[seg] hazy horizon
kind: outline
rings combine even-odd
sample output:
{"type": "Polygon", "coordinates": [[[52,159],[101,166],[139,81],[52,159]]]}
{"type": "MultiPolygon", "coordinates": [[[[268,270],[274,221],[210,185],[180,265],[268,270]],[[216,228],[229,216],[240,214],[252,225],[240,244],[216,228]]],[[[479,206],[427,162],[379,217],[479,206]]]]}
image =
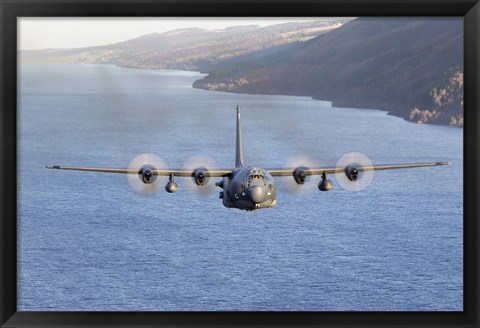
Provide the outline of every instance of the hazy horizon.
{"type": "Polygon", "coordinates": [[[279,17],[232,17],[228,18],[196,17],[133,18],[60,18],[50,17],[34,18],[22,17],[17,20],[18,28],[18,50],[36,50],[54,48],[58,49],[65,48],[78,48],[105,45],[124,41],[152,33],[160,33],[183,28],[200,28],[208,30],[224,29],[232,26],[255,25],[262,27],[290,22],[299,22],[316,21],[320,19],[330,19],[321,17],[289,17],[285,18],[279,17]]]}

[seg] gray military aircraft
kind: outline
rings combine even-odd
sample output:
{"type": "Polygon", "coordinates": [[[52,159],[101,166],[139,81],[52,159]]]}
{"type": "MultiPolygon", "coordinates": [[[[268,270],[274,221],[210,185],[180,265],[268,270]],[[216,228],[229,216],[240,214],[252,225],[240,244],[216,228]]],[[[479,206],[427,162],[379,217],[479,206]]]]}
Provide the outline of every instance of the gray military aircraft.
{"type": "Polygon", "coordinates": [[[374,165],[369,161],[363,164],[356,162],[328,167],[310,167],[306,166],[275,168],[263,168],[246,166],[244,162],[242,137],[239,106],[237,104],[236,137],[236,160],[235,167],[226,169],[199,167],[192,169],[165,169],[156,167],[151,163],[143,163],[140,167],[128,168],[115,168],[87,167],[52,165],[45,167],[50,169],[73,170],[112,173],[121,173],[133,176],[137,175],[139,179],[134,179],[145,186],[152,186],[158,183],[157,177],[162,176],[169,179],[165,187],[166,191],[170,193],[177,192],[178,186],[173,178],[178,177],[188,177],[193,178],[194,185],[201,187],[206,185],[209,178],[223,178],[220,182],[214,184],[224,190],[220,192],[219,198],[223,200],[223,205],[228,208],[235,208],[249,211],[276,206],[276,185],[273,177],[292,177],[297,185],[305,184],[307,177],[320,174],[321,178],[317,188],[322,191],[328,191],[332,189],[333,185],[327,174],[335,174],[338,182],[340,176],[346,178],[347,182],[356,183],[364,174],[377,170],[383,170],[450,165],[450,162],[374,165]]]}

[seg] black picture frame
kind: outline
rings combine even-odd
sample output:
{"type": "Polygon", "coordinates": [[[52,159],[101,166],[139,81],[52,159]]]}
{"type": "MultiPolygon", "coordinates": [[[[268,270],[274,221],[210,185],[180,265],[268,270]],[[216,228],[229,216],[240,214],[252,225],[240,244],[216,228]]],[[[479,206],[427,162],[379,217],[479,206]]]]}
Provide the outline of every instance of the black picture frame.
{"type": "Polygon", "coordinates": [[[0,234],[1,238],[0,253],[0,323],[1,327],[114,327],[174,327],[178,326],[229,327],[259,326],[282,327],[337,327],[341,326],[364,327],[380,326],[445,327],[479,327],[479,254],[480,244],[478,218],[479,154],[479,115],[480,5],[477,0],[396,0],[392,1],[376,0],[300,0],[261,1],[167,0],[120,0],[80,1],[30,0],[24,1],[0,0],[1,30],[0,56],[1,62],[1,99],[0,140],[1,144],[0,167],[0,207],[1,211],[0,234]],[[464,18],[464,109],[465,113],[464,140],[464,311],[460,312],[21,312],[16,310],[17,290],[17,194],[17,141],[17,109],[17,17],[79,17],[83,16],[92,17],[125,16],[278,16],[286,17],[292,16],[460,16],[464,18]]]}

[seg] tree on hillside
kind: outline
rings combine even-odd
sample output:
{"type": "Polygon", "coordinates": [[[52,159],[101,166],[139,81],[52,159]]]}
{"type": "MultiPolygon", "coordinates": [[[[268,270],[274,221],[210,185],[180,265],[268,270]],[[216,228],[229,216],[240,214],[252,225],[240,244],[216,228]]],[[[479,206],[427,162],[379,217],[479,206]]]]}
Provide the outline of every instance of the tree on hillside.
{"type": "Polygon", "coordinates": [[[410,112],[409,119],[418,123],[425,123],[440,120],[446,122],[452,127],[463,127],[463,78],[464,74],[462,69],[450,69],[447,78],[442,82],[440,86],[433,88],[430,93],[433,103],[431,109],[422,109],[415,108],[410,112]]]}
{"type": "Polygon", "coordinates": [[[434,87],[430,94],[436,106],[441,107],[450,105],[459,104],[463,107],[463,71],[455,71],[444,86],[439,88],[434,87]]]}

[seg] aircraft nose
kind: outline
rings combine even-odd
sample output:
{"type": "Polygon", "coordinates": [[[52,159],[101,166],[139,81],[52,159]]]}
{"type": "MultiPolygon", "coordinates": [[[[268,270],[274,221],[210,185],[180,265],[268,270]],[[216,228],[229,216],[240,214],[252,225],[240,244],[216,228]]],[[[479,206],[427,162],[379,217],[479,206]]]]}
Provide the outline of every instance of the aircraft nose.
{"type": "Polygon", "coordinates": [[[255,203],[261,203],[265,200],[267,192],[266,193],[266,188],[256,185],[258,186],[252,186],[252,187],[248,189],[251,200],[255,203]]]}

